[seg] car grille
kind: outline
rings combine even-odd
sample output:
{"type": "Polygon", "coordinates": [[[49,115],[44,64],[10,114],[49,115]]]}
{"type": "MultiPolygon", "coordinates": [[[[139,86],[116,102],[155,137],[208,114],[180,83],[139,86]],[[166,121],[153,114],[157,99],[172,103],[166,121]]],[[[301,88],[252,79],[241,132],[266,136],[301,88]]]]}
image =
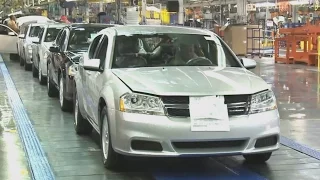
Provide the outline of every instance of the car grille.
{"type": "MultiPolygon", "coordinates": [[[[190,117],[189,106],[189,97],[187,96],[162,96],[161,98],[164,104],[167,115],[171,116],[182,117],[190,117]]],[[[246,115],[247,114],[249,110],[250,104],[249,104],[251,96],[249,95],[225,95],[225,104],[227,104],[229,117],[230,116],[246,115]]]]}

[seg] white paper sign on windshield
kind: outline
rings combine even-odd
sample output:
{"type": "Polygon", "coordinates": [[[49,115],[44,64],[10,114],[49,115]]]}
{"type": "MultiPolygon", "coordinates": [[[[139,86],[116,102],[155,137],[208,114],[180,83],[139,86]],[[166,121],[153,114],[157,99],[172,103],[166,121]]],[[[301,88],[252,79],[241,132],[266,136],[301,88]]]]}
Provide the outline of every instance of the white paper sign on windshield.
{"type": "Polygon", "coordinates": [[[224,102],[224,96],[206,96],[204,97],[190,97],[189,110],[190,108],[191,130],[192,131],[230,131],[228,112],[227,106],[224,102]]]}

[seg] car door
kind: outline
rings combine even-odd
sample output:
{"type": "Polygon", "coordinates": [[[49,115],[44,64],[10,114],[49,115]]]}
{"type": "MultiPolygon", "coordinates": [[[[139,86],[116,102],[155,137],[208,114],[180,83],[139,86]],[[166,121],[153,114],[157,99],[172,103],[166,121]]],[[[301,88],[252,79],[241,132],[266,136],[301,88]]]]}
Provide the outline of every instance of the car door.
{"type": "Polygon", "coordinates": [[[0,25],[0,53],[5,53],[18,54],[18,51],[16,46],[17,44],[18,38],[18,34],[12,30],[12,29],[5,25],[1,24],[0,25]]]}
{"type": "Polygon", "coordinates": [[[20,28],[20,32],[18,36],[18,43],[17,43],[19,55],[23,58],[24,58],[23,55],[23,46],[27,31],[28,31],[28,26],[26,25],[22,25],[20,28]]]}
{"type": "Polygon", "coordinates": [[[39,58],[39,52],[42,36],[44,31],[44,27],[42,27],[38,35],[38,39],[37,43],[35,43],[33,44],[32,53],[32,57],[34,66],[38,69],[39,60],[38,56],[39,58]]]}
{"type": "Polygon", "coordinates": [[[63,56],[63,52],[66,45],[67,30],[65,29],[62,33],[60,40],[57,44],[60,50],[59,52],[53,54],[54,56],[52,63],[53,70],[52,75],[53,80],[57,86],[58,82],[58,72],[60,68],[61,56],[63,56]]]}
{"type": "MultiPolygon", "coordinates": [[[[66,54],[67,50],[68,43],[70,34],[70,30],[68,29],[66,29],[65,32],[64,40],[63,38],[60,45],[59,45],[61,50],[60,55],[61,56],[57,56],[56,61],[56,63],[59,67],[62,72],[62,73],[66,73],[65,72],[66,67],[65,69],[66,62],[68,62],[68,58],[69,59],[66,54]]],[[[57,84],[59,81],[59,79],[57,79],[57,84]]],[[[59,78],[58,75],[57,78],[59,78]]]]}
{"type": "Polygon", "coordinates": [[[108,59],[109,61],[108,55],[110,54],[111,50],[108,52],[109,39],[107,35],[105,35],[101,37],[101,39],[94,56],[94,59],[100,59],[100,68],[102,72],[97,71],[93,71],[92,70],[91,75],[88,76],[87,81],[87,86],[89,89],[88,97],[93,104],[90,106],[91,110],[91,114],[92,118],[98,126],[99,115],[98,106],[98,104],[100,96],[100,91],[102,90],[104,82],[103,76],[104,68],[105,70],[106,59],[108,59]]]}
{"type": "MultiPolygon", "coordinates": [[[[85,101],[85,103],[84,105],[87,113],[92,120],[94,117],[92,111],[93,113],[93,109],[92,109],[95,103],[95,102],[92,101],[91,95],[88,94],[91,93],[90,89],[88,85],[93,83],[88,81],[93,77],[91,77],[94,73],[93,71],[85,70],[83,68],[82,72],[80,71],[83,75],[82,76],[82,83],[83,91],[85,95],[84,97],[85,101]]],[[[104,35],[97,35],[93,40],[89,48],[88,55],[86,58],[89,60],[95,58],[96,53],[98,49],[97,48],[99,45],[102,39],[101,37],[104,35]]]]}
{"type": "MultiPolygon", "coordinates": [[[[46,70],[50,71],[50,77],[52,80],[52,73],[54,72],[54,68],[53,64],[56,54],[55,52],[50,52],[49,57],[48,55],[48,60],[47,64],[48,64],[47,68],[49,68],[46,70]]],[[[52,46],[57,47],[59,46],[59,41],[60,43],[62,35],[64,31],[65,30],[61,30],[58,34],[52,46]]]]}
{"type": "Polygon", "coordinates": [[[35,65],[39,70],[39,67],[38,67],[40,64],[40,58],[43,58],[42,45],[44,43],[42,43],[46,32],[47,26],[44,26],[39,34],[38,39],[39,37],[39,39],[36,51],[36,55],[37,63],[35,65]]]}

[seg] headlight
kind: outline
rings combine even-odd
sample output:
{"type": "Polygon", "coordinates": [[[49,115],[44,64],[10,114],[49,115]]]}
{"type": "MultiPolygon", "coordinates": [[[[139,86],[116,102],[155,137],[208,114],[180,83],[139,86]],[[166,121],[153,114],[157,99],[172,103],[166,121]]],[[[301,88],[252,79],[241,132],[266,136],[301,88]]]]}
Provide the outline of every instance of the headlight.
{"type": "Polygon", "coordinates": [[[68,74],[70,76],[75,76],[78,70],[78,64],[74,64],[70,66],[69,65],[68,74]]]}
{"type": "Polygon", "coordinates": [[[251,101],[250,114],[258,113],[268,111],[277,109],[276,99],[275,98],[274,93],[270,90],[256,94],[252,95],[251,101]]]}
{"type": "Polygon", "coordinates": [[[124,112],[135,113],[145,114],[156,115],[164,115],[164,111],[163,104],[160,98],[158,97],[134,93],[127,93],[122,96],[121,95],[119,106],[120,104],[120,111],[124,112]]]}

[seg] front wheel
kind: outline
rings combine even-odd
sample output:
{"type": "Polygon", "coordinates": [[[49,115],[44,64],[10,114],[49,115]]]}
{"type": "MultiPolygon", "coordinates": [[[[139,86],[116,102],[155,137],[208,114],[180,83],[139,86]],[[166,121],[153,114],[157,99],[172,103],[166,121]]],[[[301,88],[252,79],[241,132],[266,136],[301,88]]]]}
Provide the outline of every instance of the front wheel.
{"type": "Polygon", "coordinates": [[[38,77],[38,70],[35,66],[33,62],[32,67],[32,74],[34,78],[38,77]]]}
{"type": "Polygon", "coordinates": [[[24,66],[24,61],[22,57],[22,56],[19,57],[20,65],[20,66],[24,66]]]}
{"type": "Polygon", "coordinates": [[[250,163],[261,164],[259,163],[264,163],[269,160],[272,154],[272,152],[267,152],[269,153],[265,153],[253,154],[243,155],[246,161],[250,163]]]}
{"type": "Polygon", "coordinates": [[[57,90],[55,86],[54,86],[52,81],[50,77],[50,71],[48,66],[47,71],[47,86],[48,96],[51,97],[55,97],[57,94],[57,90]]]}
{"type": "Polygon", "coordinates": [[[62,111],[70,111],[72,108],[71,102],[72,104],[72,102],[66,99],[65,96],[65,88],[66,90],[64,83],[65,85],[65,82],[63,76],[64,75],[60,75],[59,86],[59,96],[60,106],[62,111]]]}
{"type": "Polygon", "coordinates": [[[87,135],[91,133],[93,128],[91,124],[90,124],[88,120],[83,117],[80,110],[78,97],[76,91],[74,97],[75,98],[74,107],[74,127],[77,134],[82,135],[87,135]]]}
{"type": "Polygon", "coordinates": [[[24,67],[25,71],[30,71],[32,68],[32,64],[28,64],[25,60],[24,62],[24,67]]]}
{"type": "Polygon", "coordinates": [[[101,112],[101,114],[100,118],[102,119],[101,134],[101,140],[102,154],[104,167],[108,169],[116,169],[120,167],[120,165],[122,157],[121,155],[115,152],[112,146],[110,129],[107,114],[107,109],[108,108],[104,107],[101,112]]]}
{"type": "Polygon", "coordinates": [[[19,55],[17,54],[10,54],[10,60],[15,60],[19,59],[19,55]]]}
{"type": "Polygon", "coordinates": [[[43,85],[45,84],[46,79],[43,75],[42,73],[42,69],[40,65],[40,62],[38,65],[38,79],[40,84],[43,85]]]}

